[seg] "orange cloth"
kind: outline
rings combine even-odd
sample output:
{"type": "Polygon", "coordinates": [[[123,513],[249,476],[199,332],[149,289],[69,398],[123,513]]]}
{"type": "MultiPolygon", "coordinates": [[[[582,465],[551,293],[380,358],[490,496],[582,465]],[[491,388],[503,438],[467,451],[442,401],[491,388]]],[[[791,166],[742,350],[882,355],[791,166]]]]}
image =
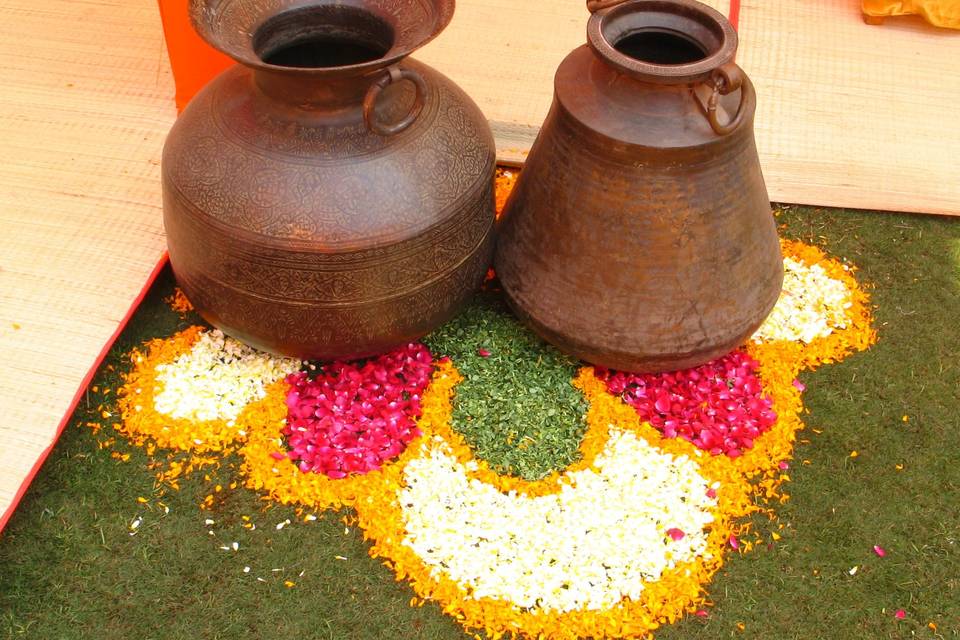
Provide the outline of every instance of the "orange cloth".
{"type": "Polygon", "coordinates": [[[862,10],[865,15],[873,17],[881,17],[919,14],[932,24],[941,27],[960,29],[960,0],[862,0],[862,10]]]}
{"type": "Polygon", "coordinates": [[[201,39],[194,29],[189,19],[187,5],[189,0],[158,0],[168,51],[176,86],[176,102],[178,111],[182,111],[190,100],[209,80],[234,63],[230,58],[212,48],[201,39]]]}

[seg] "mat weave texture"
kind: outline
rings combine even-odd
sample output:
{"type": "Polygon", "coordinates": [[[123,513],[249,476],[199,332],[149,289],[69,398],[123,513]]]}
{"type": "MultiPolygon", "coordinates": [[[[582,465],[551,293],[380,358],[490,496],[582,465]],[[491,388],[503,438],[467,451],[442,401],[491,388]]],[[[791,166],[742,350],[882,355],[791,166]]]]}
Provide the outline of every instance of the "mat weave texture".
{"type": "Polygon", "coordinates": [[[55,439],[88,372],[119,326],[163,253],[159,166],[163,139],[174,119],[173,87],[155,3],[144,0],[101,0],[92,3],[73,0],[1,0],[0,5],[0,87],[0,265],[0,351],[5,365],[0,368],[0,527],[9,516],[10,506],[55,439]]]}

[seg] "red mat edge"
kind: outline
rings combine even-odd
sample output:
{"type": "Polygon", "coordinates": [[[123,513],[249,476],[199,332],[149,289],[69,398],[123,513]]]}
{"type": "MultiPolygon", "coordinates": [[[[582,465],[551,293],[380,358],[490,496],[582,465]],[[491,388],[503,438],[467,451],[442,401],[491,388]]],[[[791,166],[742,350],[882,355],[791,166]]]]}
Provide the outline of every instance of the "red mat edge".
{"type": "Polygon", "coordinates": [[[28,475],[20,485],[12,501],[0,518],[0,534],[12,516],[15,510],[26,493],[29,486],[35,478],[58,441],[99,368],[116,341],[138,308],[163,269],[167,265],[169,257],[167,251],[164,251],[150,273],[137,296],[132,302],[126,313],[113,333],[104,345],[94,362],[82,380],[66,412],[58,425],[56,433],[52,441],[35,462],[28,475]]]}

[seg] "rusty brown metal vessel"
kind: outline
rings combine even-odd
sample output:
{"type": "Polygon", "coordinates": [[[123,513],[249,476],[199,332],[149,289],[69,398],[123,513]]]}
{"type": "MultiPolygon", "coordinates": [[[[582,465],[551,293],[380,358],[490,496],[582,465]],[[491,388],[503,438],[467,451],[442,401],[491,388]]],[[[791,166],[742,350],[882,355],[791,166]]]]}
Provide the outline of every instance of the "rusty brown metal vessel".
{"type": "Polygon", "coordinates": [[[695,366],[735,349],[757,329],[778,299],[783,276],[779,244],[753,136],[755,93],[751,81],[734,62],[738,35],[723,15],[694,0],[593,0],[587,32],[589,43],[569,53],[556,72],[554,102],[506,207],[500,230],[494,265],[512,308],[540,335],[564,351],[595,364],[628,371],[655,372],[695,366]]]}
{"type": "Polygon", "coordinates": [[[164,220],[174,275],[195,307],[209,322],[249,344],[268,351],[310,359],[354,358],[381,352],[425,334],[452,316],[483,280],[492,258],[494,143],[486,119],[467,95],[441,73],[406,56],[436,36],[451,20],[455,0],[356,0],[348,3],[320,0],[190,0],[191,19],[202,38],[240,63],[217,77],[191,101],[169,134],[162,159],[164,220]]]}

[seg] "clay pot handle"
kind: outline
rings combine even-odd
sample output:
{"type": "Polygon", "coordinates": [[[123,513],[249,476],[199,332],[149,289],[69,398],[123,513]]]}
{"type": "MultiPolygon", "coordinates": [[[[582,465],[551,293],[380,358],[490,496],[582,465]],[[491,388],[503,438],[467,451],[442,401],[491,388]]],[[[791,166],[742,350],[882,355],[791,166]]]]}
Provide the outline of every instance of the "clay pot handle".
{"type": "Polygon", "coordinates": [[[591,14],[625,2],[627,0],[587,0],[586,5],[591,14]]]}
{"type": "Polygon", "coordinates": [[[411,69],[401,69],[396,66],[392,66],[387,69],[387,74],[370,86],[364,98],[363,105],[363,113],[364,121],[369,130],[381,136],[388,136],[397,134],[408,128],[419,116],[424,106],[427,89],[425,82],[420,74],[411,69]],[[407,80],[413,83],[416,90],[414,102],[406,116],[396,123],[390,124],[381,123],[376,116],[375,105],[381,91],[391,84],[402,81],[407,80]]]}
{"type": "Polygon", "coordinates": [[[705,112],[712,129],[719,135],[725,135],[736,129],[744,117],[745,107],[749,99],[748,93],[752,93],[753,89],[749,82],[745,84],[743,71],[734,63],[727,63],[716,69],[711,76],[713,87],[712,92],[707,102],[705,112]],[[722,124],[719,120],[717,113],[720,96],[728,94],[741,88],[741,97],[736,113],[727,124],[722,124]]]}

